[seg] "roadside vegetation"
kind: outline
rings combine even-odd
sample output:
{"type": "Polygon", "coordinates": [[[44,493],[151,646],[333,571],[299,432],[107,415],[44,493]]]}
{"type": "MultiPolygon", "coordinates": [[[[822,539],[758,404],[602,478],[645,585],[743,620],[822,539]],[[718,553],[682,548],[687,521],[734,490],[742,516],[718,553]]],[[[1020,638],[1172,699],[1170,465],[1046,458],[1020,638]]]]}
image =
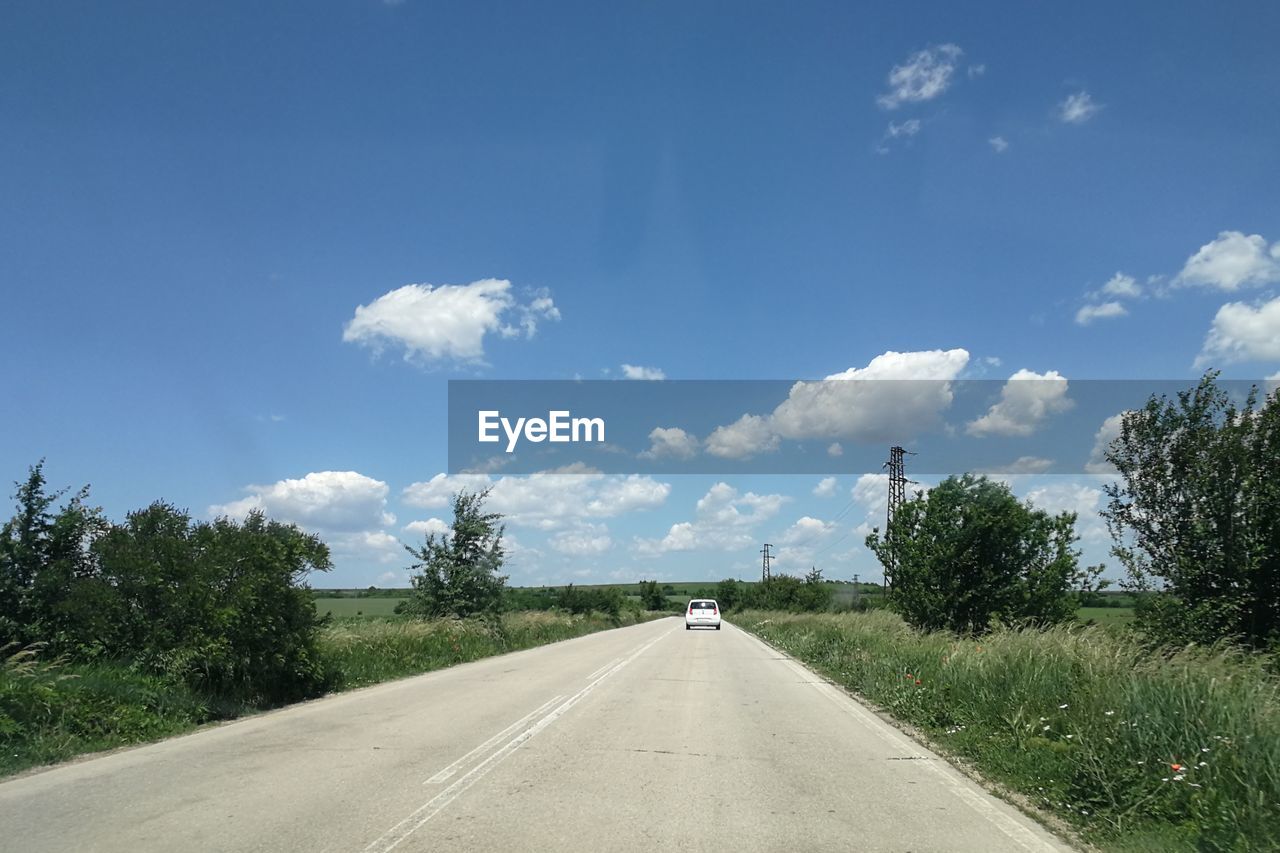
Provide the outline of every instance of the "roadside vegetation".
{"type": "Polygon", "coordinates": [[[734,621],[900,720],[916,727],[945,752],[963,757],[988,778],[1024,795],[1032,804],[1071,823],[1088,842],[1113,850],[1280,850],[1280,686],[1259,657],[1220,645],[1154,653],[1114,633],[1092,627],[1006,628],[967,638],[944,631],[924,632],[910,627],[896,613],[794,614],[747,611],[732,615],[734,621]]]}
{"type": "Polygon", "coordinates": [[[204,724],[321,695],[667,615],[670,608],[651,614],[619,592],[556,590],[534,614],[504,587],[501,519],[483,511],[484,494],[457,494],[451,536],[430,538],[410,550],[415,587],[399,600],[377,597],[343,599],[379,604],[380,618],[337,618],[319,615],[306,577],[330,569],[328,547],[315,536],[252,512],[245,520],[196,521],[180,509],[159,501],[116,524],[88,504],[88,488],[70,494],[48,492],[40,464],[17,487],[15,515],[0,528],[0,775],[94,751],[157,739],[204,724]]]}

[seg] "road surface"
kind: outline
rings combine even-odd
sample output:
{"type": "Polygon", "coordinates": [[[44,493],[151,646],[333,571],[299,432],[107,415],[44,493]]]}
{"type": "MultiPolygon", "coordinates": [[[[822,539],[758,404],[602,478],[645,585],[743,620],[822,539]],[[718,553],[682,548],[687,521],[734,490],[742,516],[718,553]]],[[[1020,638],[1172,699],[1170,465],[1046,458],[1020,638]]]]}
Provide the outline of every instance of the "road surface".
{"type": "Polygon", "coordinates": [[[0,849],[18,851],[365,851],[517,850],[970,851],[1050,851],[1070,848],[804,668],[727,623],[723,630],[685,631],[679,619],[663,619],[368,688],[0,783],[0,849]]]}

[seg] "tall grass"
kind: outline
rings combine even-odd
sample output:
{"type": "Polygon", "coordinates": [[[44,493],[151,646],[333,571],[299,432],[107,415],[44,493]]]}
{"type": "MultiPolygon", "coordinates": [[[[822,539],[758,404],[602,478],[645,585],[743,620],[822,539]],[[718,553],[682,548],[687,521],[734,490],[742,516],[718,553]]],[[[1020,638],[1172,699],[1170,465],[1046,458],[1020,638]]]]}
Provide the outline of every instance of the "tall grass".
{"type": "Polygon", "coordinates": [[[554,642],[649,619],[663,614],[645,614],[624,610],[620,617],[612,618],[597,614],[575,615],[536,611],[509,613],[495,619],[443,619],[424,621],[401,619],[353,618],[336,620],[320,633],[320,650],[331,669],[334,689],[342,690],[433,670],[459,663],[554,642]]]}
{"type": "Polygon", "coordinates": [[[211,719],[219,710],[177,681],[140,673],[113,663],[67,664],[63,659],[43,660],[39,645],[20,648],[12,645],[0,650],[0,777],[33,766],[62,760],[77,754],[153,740],[185,730],[211,719]]]}
{"type": "Polygon", "coordinates": [[[915,632],[892,613],[789,615],[747,612],[733,620],[899,718],[918,727],[946,749],[971,761],[977,768],[1075,826],[1086,840],[1113,850],[1280,850],[1280,685],[1259,660],[1227,649],[1190,648],[1153,655],[1105,629],[1076,626],[1044,630],[1001,631],[978,640],[915,632]]]}

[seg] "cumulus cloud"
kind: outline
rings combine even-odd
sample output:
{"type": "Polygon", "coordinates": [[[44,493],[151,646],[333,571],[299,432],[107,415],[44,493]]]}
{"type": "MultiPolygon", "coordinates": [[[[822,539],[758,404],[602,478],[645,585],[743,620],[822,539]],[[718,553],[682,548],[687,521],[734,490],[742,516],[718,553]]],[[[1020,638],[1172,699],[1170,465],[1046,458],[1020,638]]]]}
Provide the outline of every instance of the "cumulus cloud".
{"type": "Polygon", "coordinates": [[[451,530],[450,525],[441,519],[433,517],[423,520],[415,520],[406,525],[403,530],[408,533],[416,534],[420,536],[434,535],[441,536],[448,534],[451,530]]]}
{"type": "Polygon", "coordinates": [[[1227,303],[1220,308],[1215,316],[1201,352],[1195,361],[1195,367],[1244,361],[1280,361],[1280,296],[1265,303],[1252,305],[1241,302],[1227,303]]]}
{"type": "Polygon", "coordinates": [[[625,379],[634,380],[662,380],[666,378],[664,371],[659,368],[622,364],[621,369],[625,379]]]}
{"type": "Polygon", "coordinates": [[[730,425],[718,427],[709,435],[705,443],[707,452],[717,457],[736,459],[748,458],[761,453],[776,450],[779,445],[779,437],[772,429],[768,418],[756,415],[744,414],[739,420],[730,425]]]}
{"type": "Polygon", "coordinates": [[[834,495],[836,491],[836,484],[837,482],[835,477],[825,477],[820,480],[813,490],[813,495],[821,497],[828,497],[834,495]]]}
{"type": "Polygon", "coordinates": [[[1076,532],[1083,540],[1099,542],[1110,538],[1099,512],[1103,491],[1091,485],[1068,482],[1061,482],[1035,488],[1027,492],[1025,499],[1037,508],[1045,511],[1052,515],[1068,512],[1077,514],[1076,532]]]}
{"type": "Polygon", "coordinates": [[[1232,292],[1247,286],[1257,286],[1280,282],[1280,241],[1270,245],[1260,234],[1246,235],[1239,231],[1223,231],[1212,241],[1204,245],[1190,256],[1174,280],[1174,286],[1204,286],[1232,292]]]}
{"type": "Polygon", "coordinates": [[[294,523],[308,530],[322,532],[354,532],[395,524],[395,516],[386,511],[386,500],[389,488],[386,483],[352,471],[323,471],[310,473],[299,479],[284,479],[270,485],[253,485],[246,487],[247,496],[237,501],[209,507],[209,515],[242,518],[252,510],[260,510],[272,519],[294,523]]]}
{"type": "Polygon", "coordinates": [[[1120,437],[1123,419],[1125,412],[1121,412],[1107,418],[1096,433],[1093,447],[1085,468],[1087,473],[1098,475],[1113,475],[1117,473],[1115,467],[1106,461],[1105,454],[1114,440],[1120,437]]]}
{"type": "Polygon", "coordinates": [[[997,135],[988,139],[988,142],[996,153],[1004,153],[1009,147],[1009,143],[1004,137],[997,135]]]}
{"type": "Polygon", "coordinates": [[[1031,456],[1022,456],[1009,464],[988,468],[984,473],[996,475],[1023,475],[1040,474],[1050,469],[1054,463],[1053,459],[1031,456]]]}
{"type": "Polygon", "coordinates": [[[1096,320],[1116,318],[1126,316],[1128,312],[1124,305],[1117,301],[1109,301],[1098,304],[1088,304],[1081,307],[1077,312],[1075,322],[1080,325],[1089,325],[1096,320]]]}
{"type": "Polygon", "coordinates": [[[887,76],[888,91],[877,98],[879,105],[886,109],[895,109],[905,103],[913,103],[931,100],[942,94],[950,86],[957,62],[963,51],[953,43],[929,47],[911,54],[903,64],[894,66],[887,76]]]}
{"type": "Polygon", "coordinates": [[[491,488],[487,506],[491,511],[501,513],[512,524],[546,530],[557,530],[571,527],[585,520],[614,517],[633,511],[648,510],[662,505],[670,494],[671,486],[640,475],[604,475],[579,464],[566,469],[517,477],[492,478],[484,474],[437,475],[427,481],[413,483],[404,490],[403,500],[412,507],[433,508],[447,505],[454,494],[461,490],[474,491],[491,488]]]}
{"type": "Polygon", "coordinates": [[[584,524],[574,528],[558,533],[548,540],[549,547],[561,553],[572,556],[590,556],[602,554],[612,547],[612,540],[606,524],[584,524]]]}
{"type": "Polygon", "coordinates": [[[650,432],[649,437],[651,444],[649,449],[638,454],[643,458],[656,459],[666,458],[679,459],[689,459],[696,455],[700,446],[699,440],[694,436],[679,428],[665,428],[659,427],[650,432]]]}
{"type": "Polygon", "coordinates": [[[1139,298],[1142,294],[1142,286],[1131,276],[1117,271],[1102,287],[1101,292],[1106,295],[1121,298],[1139,298]]]}
{"type": "Polygon", "coordinates": [[[1075,404],[1068,396],[1068,380],[1055,371],[1040,374],[1024,369],[1016,372],[1002,388],[1000,400],[984,415],[968,424],[966,430],[971,435],[982,437],[995,435],[1024,437],[1033,434],[1050,416],[1067,411],[1075,404]]]}
{"type": "Polygon", "coordinates": [[[843,446],[838,442],[832,442],[827,448],[827,453],[829,456],[837,458],[843,455],[843,446]]]}
{"type": "Polygon", "coordinates": [[[1058,105],[1058,114],[1061,121],[1074,124],[1084,123],[1097,113],[1101,106],[1094,101],[1087,91],[1083,91],[1070,95],[1058,105]]]}
{"type": "Polygon", "coordinates": [[[385,293],[369,304],[358,306],[343,330],[343,340],[371,347],[377,352],[389,346],[403,348],[406,359],[430,363],[443,360],[475,362],[484,358],[484,338],[492,332],[508,338],[534,336],[540,320],[559,320],[560,314],[548,293],[539,290],[528,303],[520,303],[512,293],[512,284],[508,280],[484,279],[465,285],[410,284],[385,293]]]}
{"type": "Polygon", "coordinates": [[[752,544],[755,540],[751,531],[760,523],[773,517],[790,498],[780,494],[743,493],[723,482],[718,482],[697,502],[694,520],[673,524],[662,539],[637,538],[635,544],[638,553],[649,556],[670,552],[705,549],[714,550],[732,550],[752,544]]]}
{"type": "MultiPolygon", "coordinates": [[[[865,368],[850,368],[818,382],[796,382],[791,388],[787,398],[768,415],[744,415],[733,424],[717,428],[706,441],[708,453],[728,458],[745,458],[778,449],[780,439],[812,439],[845,438],[857,441],[891,440],[926,429],[937,423],[941,412],[951,404],[953,397],[950,381],[956,378],[970,359],[966,349],[902,352],[889,351],[872,359],[865,368]]],[[[843,450],[836,443],[827,448],[830,455],[839,455],[843,450]]]]}

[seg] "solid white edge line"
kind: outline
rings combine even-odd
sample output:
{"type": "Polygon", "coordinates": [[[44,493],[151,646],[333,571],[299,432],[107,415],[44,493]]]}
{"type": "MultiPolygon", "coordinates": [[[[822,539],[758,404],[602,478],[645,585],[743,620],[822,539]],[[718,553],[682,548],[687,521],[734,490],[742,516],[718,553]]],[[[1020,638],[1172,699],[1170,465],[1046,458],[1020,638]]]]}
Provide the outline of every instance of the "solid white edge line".
{"type": "Polygon", "coordinates": [[[398,845],[525,743],[550,725],[592,691],[595,687],[620,670],[660,640],[673,633],[671,629],[641,646],[610,669],[587,685],[449,786],[365,847],[365,853],[387,853],[398,845]]]}
{"type": "Polygon", "coordinates": [[[423,784],[439,784],[451,777],[460,767],[474,756],[494,746],[503,738],[509,735],[516,729],[547,709],[556,702],[564,698],[563,695],[557,695],[488,739],[426,780],[423,784]]]}

